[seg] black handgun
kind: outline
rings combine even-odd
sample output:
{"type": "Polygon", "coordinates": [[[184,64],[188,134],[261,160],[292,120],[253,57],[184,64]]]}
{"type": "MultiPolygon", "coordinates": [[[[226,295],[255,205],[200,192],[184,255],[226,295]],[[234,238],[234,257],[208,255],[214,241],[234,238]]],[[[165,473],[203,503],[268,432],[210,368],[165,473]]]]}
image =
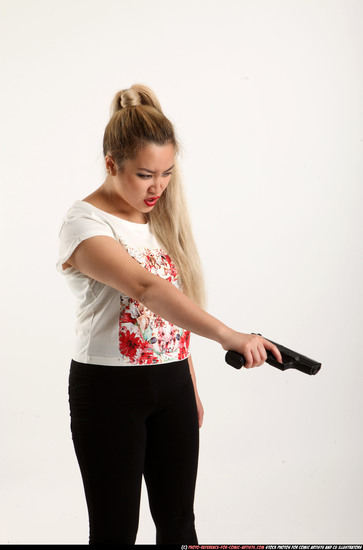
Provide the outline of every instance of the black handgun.
{"type": "MultiPolygon", "coordinates": [[[[266,350],[267,354],[266,362],[275,367],[283,371],[292,368],[300,371],[306,374],[313,375],[317,374],[321,367],[321,363],[320,363],[270,340],[279,350],[282,357],[282,363],[279,363],[270,350],[266,350]]],[[[234,351],[230,350],[226,353],[225,358],[226,362],[235,368],[240,369],[245,363],[245,359],[243,355],[234,351]]]]}

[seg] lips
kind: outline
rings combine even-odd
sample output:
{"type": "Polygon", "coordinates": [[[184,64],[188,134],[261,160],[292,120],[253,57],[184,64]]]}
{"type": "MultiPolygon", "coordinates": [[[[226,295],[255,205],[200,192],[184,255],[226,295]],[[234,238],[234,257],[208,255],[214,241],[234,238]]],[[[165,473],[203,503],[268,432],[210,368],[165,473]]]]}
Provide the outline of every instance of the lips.
{"type": "Polygon", "coordinates": [[[146,200],[144,200],[144,201],[147,206],[151,206],[155,205],[157,201],[160,197],[158,196],[156,197],[152,197],[146,200]]]}

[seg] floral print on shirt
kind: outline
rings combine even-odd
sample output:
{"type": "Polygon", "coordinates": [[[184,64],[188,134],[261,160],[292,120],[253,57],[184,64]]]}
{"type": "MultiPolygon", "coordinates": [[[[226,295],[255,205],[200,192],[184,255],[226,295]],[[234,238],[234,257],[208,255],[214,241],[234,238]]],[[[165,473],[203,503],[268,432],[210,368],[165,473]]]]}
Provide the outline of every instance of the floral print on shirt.
{"type": "MultiPolygon", "coordinates": [[[[148,309],[140,302],[124,295],[120,295],[119,336],[119,350],[127,364],[134,365],[149,365],[180,360],[187,358],[189,354],[190,332],[167,321],[148,309]]],[[[169,255],[161,249],[135,248],[130,247],[119,237],[120,242],[131,256],[149,271],[167,280],[180,289],[179,278],[175,267],[169,255]]]]}

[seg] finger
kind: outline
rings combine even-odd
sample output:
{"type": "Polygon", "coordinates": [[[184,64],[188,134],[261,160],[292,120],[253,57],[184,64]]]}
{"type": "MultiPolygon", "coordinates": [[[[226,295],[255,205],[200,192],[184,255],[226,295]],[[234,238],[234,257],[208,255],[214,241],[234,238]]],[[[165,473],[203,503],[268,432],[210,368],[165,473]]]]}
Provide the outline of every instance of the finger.
{"type": "Polygon", "coordinates": [[[244,351],[245,363],[244,367],[248,369],[253,367],[253,358],[252,353],[248,350],[244,351]]]}
{"type": "Polygon", "coordinates": [[[266,362],[267,357],[267,353],[263,345],[259,347],[260,356],[261,358],[262,364],[266,362]]]}
{"type": "Polygon", "coordinates": [[[264,345],[266,349],[270,350],[277,360],[278,361],[281,363],[283,363],[281,354],[277,347],[271,342],[265,339],[264,340],[264,345]]]}
{"type": "Polygon", "coordinates": [[[254,367],[259,367],[261,366],[263,362],[261,356],[260,351],[261,350],[257,349],[255,351],[254,357],[255,355],[255,360],[254,367]]]}
{"type": "Polygon", "coordinates": [[[257,348],[252,351],[252,352],[254,360],[253,365],[253,367],[261,366],[263,363],[264,362],[261,356],[259,348],[257,348]]]}

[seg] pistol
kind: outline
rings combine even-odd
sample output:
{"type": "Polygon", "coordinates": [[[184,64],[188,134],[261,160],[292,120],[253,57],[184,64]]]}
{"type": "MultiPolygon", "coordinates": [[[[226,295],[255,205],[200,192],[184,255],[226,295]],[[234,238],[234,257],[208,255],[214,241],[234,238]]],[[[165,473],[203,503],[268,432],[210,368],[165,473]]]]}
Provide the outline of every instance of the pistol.
{"type": "MultiPolygon", "coordinates": [[[[296,369],[306,374],[313,375],[317,374],[321,367],[321,363],[318,362],[290,349],[283,346],[266,338],[268,340],[274,344],[280,351],[282,358],[282,363],[279,363],[270,350],[266,350],[267,354],[266,362],[275,367],[283,371],[290,369],[296,369]]],[[[243,355],[230,349],[225,356],[225,361],[230,365],[239,370],[245,363],[245,359],[243,355]]],[[[262,335],[259,333],[251,333],[254,334],[262,335]]]]}

